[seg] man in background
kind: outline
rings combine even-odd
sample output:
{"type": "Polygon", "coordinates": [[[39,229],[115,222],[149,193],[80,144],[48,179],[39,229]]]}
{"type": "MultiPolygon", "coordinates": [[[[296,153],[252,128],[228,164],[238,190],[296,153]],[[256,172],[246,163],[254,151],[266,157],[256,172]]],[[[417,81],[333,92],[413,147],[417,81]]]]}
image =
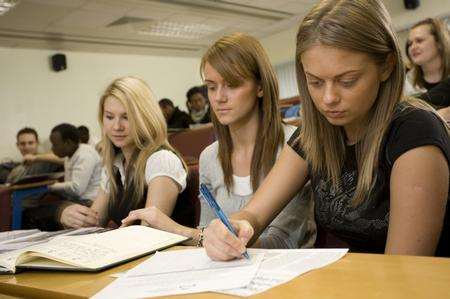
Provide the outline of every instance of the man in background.
{"type": "Polygon", "coordinates": [[[193,124],[205,124],[211,122],[209,102],[207,97],[207,93],[206,86],[204,85],[202,86],[195,86],[189,89],[186,95],[187,100],[186,104],[189,110],[191,119],[193,124]]]}
{"type": "Polygon", "coordinates": [[[82,125],[78,127],[77,128],[79,136],[80,143],[87,144],[89,144],[90,136],[89,130],[86,126],[82,125]]]}
{"type": "Polygon", "coordinates": [[[159,101],[159,105],[163,113],[167,123],[168,128],[171,129],[189,128],[191,121],[190,117],[187,113],[182,111],[177,107],[175,107],[173,103],[170,99],[164,98],[159,101]]]}
{"type": "Polygon", "coordinates": [[[63,123],[53,128],[51,132],[50,139],[52,146],[52,152],[58,157],[64,159],[64,182],[55,183],[49,187],[50,191],[56,192],[71,200],[92,201],[96,196],[100,185],[101,167],[101,159],[99,155],[92,146],[81,143],[77,128],[71,124],[63,123]]]}
{"type": "Polygon", "coordinates": [[[9,183],[15,183],[26,176],[43,174],[48,173],[58,172],[63,170],[62,164],[56,159],[36,160],[32,158],[38,155],[39,138],[35,129],[29,127],[25,127],[18,131],[16,138],[16,145],[24,160],[21,163],[17,162],[3,163],[0,167],[3,173],[0,178],[0,183],[8,182],[9,183]]]}
{"type": "Polygon", "coordinates": [[[26,228],[34,227],[43,230],[54,230],[63,228],[63,224],[60,223],[60,214],[66,206],[74,202],[86,206],[91,206],[92,202],[96,197],[100,186],[101,172],[101,159],[98,153],[92,146],[80,143],[79,133],[76,127],[70,124],[64,123],[53,128],[50,135],[50,140],[52,144],[52,152],[58,157],[64,159],[64,182],[58,182],[49,186],[49,191],[58,194],[62,199],[55,202],[37,206],[39,207],[24,210],[24,222],[27,222],[26,228]]]}

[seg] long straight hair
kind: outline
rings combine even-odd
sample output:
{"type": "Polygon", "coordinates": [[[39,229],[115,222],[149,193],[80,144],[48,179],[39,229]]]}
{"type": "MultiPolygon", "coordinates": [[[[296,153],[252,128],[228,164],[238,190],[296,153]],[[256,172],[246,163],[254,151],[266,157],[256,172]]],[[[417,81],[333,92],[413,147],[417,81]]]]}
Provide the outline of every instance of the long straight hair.
{"type": "MultiPolygon", "coordinates": [[[[202,58],[200,69],[202,77],[207,62],[223,77],[225,81],[233,86],[240,86],[244,80],[251,80],[260,85],[263,92],[263,97],[258,99],[259,119],[258,132],[252,156],[251,167],[251,184],[254,192],[259,185],[262,178],[266,176],[275,162],[278,149],[284,141],[284,137],[278,105],[279,93],[278,84],[275,73],[263,48],[255,38],[242,33],[236,33],[222,37],[216,41],[206,52],[202,58]]],[[[217,132],[219,148],[219,160],[223,169],[224,181],[229,192],[233,184],[232,176],[233,172],[231,158],[233,150],[233,144],[230,133],[229,127],[220,123],[213,111],[211,111],[212,121],[217,132]]]]}
{"type": "Polygon", "coordinates": [[[393,63],[393,69],[388,79],[380,84],[377,97],[365,121],[367,127],[362,139],[356,144],[356,153],[358,169],[358,181],[352,204],[357,205],[363,201],[376,180],[379,152],[383,137],[392,119],[396,107],[401,98],[404,80],[404,68],[399,49],[397,39],[391,26],[390,18],[386,9],[380,0],[325,0],[316,5],[302,21],[297,35],[296,58],[296,68],[299,91],[302,99],[302,129],[298,140],[305,152],[306,158],[312,167],[313,172],[325,173],[335,187],[339,188],[338,179],[344,162],[346,149],[345,134],[341,127],[331,125],[326,119],[316,108],[309,93],[304,70],[300,57],[307,50],[312,46],[319,44],[365,53],[376,63],[381,67],[389,60],[393,63]]]}
{"type": "MultiPolygon", "coordinates": [[[[442,66],[441,64],[442,81],[450,76],[450,34],[448,29],[446,25],[442,20],[433,18],[427,18],[413,25],[411,29],[421,26],[427,26],[436,43],[438,52],[441,58],[442,66]]],[[[425,88],[426,82],[424,78],[424,74],[421,66],[415,64],[410,58],[413,71],[413,81],[413,85],[421,88],[425,88]]],[[[407,50],[407,55],[409,59],[409,41],[408,43],[407,50]]]]}
{"type": "MultiPolygon", "coordinates": [[[[110,206],[116,206],[116,203],[122,199],[117,197],[118,187],[114,179],[114,171],[113,166],[115,158],[120,152],[120,148],[116,147],[106,135],[103,129],[104,107],[105,101],[110,98],[118,100],[126,109],[131,134],[135,148],[127,167],[126,176],[126,186],[131,186],[134,188],[131,198],[126,198],[134,203],[130,206],[137,206],[144,196],[146,188],[145,171],[146,163],[149,156],[160,149],[166,149],[175,153],[183,160],[177,152],[172,148],[167,139],[167,128],[165,120],[161,110],[151,89],[142,79],[134,77],[126,76],[115,80],[107,87],[100,100],[98,114],[98,120],[102,129],[102,149],[103,161],[109,180],[109,202],[110,206]]],[[[187,169],[185,165],[183,161],[184,168],[187,169]]]]}

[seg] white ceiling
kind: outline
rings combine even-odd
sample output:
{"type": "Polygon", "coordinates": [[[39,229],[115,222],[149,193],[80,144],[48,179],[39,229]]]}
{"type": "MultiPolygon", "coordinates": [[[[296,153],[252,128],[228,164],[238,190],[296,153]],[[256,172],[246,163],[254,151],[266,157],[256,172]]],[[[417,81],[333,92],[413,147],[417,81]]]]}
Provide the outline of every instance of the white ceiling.
{"type": "MultiPolygon", "coordinates": [[[[246,32],[260,38],[266,37],[293,27],[317,1],[313,0],[20,0],[18,5],[11,11],[0,17],[0,46],[7,47],[34,48],[96,52],[186,56],[199,56],[206,47],[223,34],[238,31],[246,32]],[[200,26],[213,26],[218,31],[198,39],[152,36],[138,31],[156,21],[163,21],[200,26]]],[[[404,26],[405,11],[402,0],[384,0],[394,19],[397,15],[400,21],[399,27],[404,26]]],[[[450,14],[450,0],[441,0],[444,4],[441,12],[450,14]]]]}

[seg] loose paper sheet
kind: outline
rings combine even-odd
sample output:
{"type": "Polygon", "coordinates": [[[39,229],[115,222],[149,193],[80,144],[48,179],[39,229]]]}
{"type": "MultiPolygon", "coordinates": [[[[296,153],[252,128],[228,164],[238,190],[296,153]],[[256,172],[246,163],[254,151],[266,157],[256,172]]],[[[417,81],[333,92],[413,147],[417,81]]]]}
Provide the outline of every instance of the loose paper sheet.
{"type": "Polygon", "coordinates": [[[284,283],[302,274],[312,270],[326,266],[342,258],[348,251],[348,249],[307,249],[285,250],[249,249],[252,254],[256,254],[263,251],[265,255],[257,274],[250,284],[244,287],[219,291],[222,293],[240,296],[248,296],[257,294],[284,283]]]}
{"type": "Polygon", "coordinates": [[[215,262],[209,259],[206,254],[204,249],[191,249],[155,253],[155,255],[131,270],[127,272],[125,276],[119,278],[93,297],[94,299],[107,298],[137,298],[183,294],[242,287],[250,283],[254,277],[264,256],[264,252],[256,252],[250,255],[250,260],[244,259],[235,260],[230,262],[215,262]]]}

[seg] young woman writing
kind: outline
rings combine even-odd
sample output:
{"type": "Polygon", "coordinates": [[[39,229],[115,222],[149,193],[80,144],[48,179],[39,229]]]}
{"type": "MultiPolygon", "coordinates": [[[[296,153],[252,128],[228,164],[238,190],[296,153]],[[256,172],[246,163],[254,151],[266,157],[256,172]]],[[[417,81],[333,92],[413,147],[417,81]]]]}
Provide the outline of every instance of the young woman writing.
{"type": "Polygon", "coordinates": [[[210,257],[217,260],[226,260],[241,256],[247,244],[251,244],[297,192],[301,190],[309,177],[314,194],[316,223],[346,241],[353,251],[393,254],[428,255],[450,256],[449,219],[448,213],[450,139],[444,122],[429,105],[414,99],[402,99],[404,72],[398,44],[385,7],[380,0],[325,0],[316,5],[301,23],[298,33],[296,58],[299,89],[302,100],[302,125],[288,142],[276,163],[249,203],[231,218],[239,237],[234,237],[220,221],[214,220],[205,230],[204,245],[210,257]]]}

